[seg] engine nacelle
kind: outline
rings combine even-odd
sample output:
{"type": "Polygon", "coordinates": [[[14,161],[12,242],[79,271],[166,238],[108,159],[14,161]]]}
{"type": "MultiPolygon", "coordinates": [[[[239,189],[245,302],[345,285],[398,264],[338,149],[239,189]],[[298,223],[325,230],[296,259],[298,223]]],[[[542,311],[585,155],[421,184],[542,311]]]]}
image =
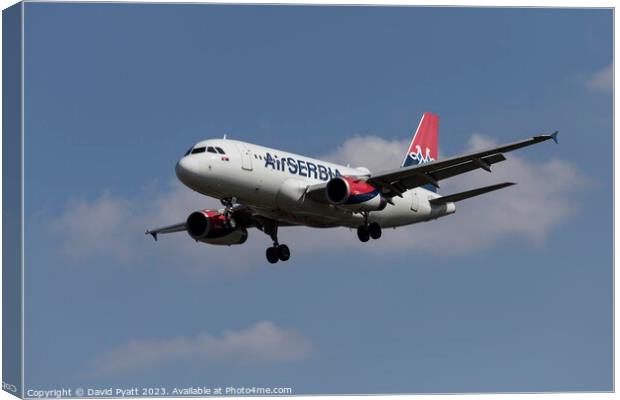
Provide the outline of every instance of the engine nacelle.
{"type": "Polygon", "coordinates": [[[187,230],[190,236],[196,240],[211,244],[227,245],[240,244],[244,243],[247,239],[248,233],[245,228],[236,226],[234,219],[228,217],[220,212],[211,210],[204,210],[195,212],[189,215],[186,222],[187,230]]]}
{"type": "Polygon", "coordinates": [[[380,195],[380,190],[365,181],[355,177],[345,176],[337,176],[328,181],[326,188],[326,196],[329,202],[332,204],[355,211],[375,211],[384,209],[388,202],[380,195]]]}

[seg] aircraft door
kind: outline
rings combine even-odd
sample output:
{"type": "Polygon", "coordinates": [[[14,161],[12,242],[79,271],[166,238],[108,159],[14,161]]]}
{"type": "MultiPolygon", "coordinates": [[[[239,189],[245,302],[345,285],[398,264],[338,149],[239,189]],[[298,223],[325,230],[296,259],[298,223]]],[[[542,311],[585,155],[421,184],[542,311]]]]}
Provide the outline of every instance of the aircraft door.
{"type": "Polygon", "coordinates": [[[412,197],[411,206],[411,210],[417,212],[418,210],[418,199],[417,190],[413,189],[411,192],[411,199],[412,197]]]}
{"type": "Polygon", "coordinates": [[[252,164],[252,156],[251,151],[245,144],[241,143],[236,143],[238,149],[241,155],[241,165],[242,169],[250,171],[253,169],[252,164]]]}

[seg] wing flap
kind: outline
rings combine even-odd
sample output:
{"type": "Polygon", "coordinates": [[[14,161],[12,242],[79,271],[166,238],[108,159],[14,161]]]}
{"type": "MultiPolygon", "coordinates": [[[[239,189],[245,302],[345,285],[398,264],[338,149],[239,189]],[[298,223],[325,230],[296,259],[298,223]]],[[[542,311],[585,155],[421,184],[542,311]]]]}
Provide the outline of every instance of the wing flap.
{"type": "Polygon", "coordinates": [[[452,202],[456,202],[497,190],[516,184],[512,182],[505,182],[503,183],[497,184],[479,188],[446,196],[444,196],[430,200],[430,205],[439,205],[448,203],[452,202]]]}

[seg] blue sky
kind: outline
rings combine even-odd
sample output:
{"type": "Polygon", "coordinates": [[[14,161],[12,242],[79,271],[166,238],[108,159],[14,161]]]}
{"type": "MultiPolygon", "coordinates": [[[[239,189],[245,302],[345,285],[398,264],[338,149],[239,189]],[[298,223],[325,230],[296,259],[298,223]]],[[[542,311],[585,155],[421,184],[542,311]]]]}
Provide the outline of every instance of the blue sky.
{"type": "Polygon", "coordinates": [[[298,393],[379,393],[591,390],[612,390],[612,14],[610,10],[257,6],[27,3],[25,8],[26,388],[126,386],[286,386],[298,393]],[[197,245],[184,234],[163,238],[156,244],[142,234],[146,228],[180,222],[193,210],[215,204],[176,184],[173,165],[192,142],[223,135],[295,152],[379,169],[394,165],[424,110],[440,113],[440,153],[451,155],[493,143],[507,142],[542,132],[560,130],[560,146],[545,144],[514,153],[491,176],[481,171],[446,183],[442,193],[510,179],[519,184],[500,193],[459,204],[456,216],[386,233],[380,242],[361,244],[349,230],[319,231],[289,228],[280,234],[294,254],[290,262],[271,267],[263,259],[268,237],[255,231],[245,246],[226,248],[197,245]]]}

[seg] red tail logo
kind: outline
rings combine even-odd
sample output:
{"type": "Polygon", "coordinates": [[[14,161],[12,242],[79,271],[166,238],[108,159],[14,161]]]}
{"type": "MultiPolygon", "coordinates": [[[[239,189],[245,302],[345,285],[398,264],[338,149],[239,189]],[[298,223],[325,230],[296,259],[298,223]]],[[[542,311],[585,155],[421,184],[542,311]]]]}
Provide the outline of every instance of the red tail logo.
{"type": "Polygon", "coordinates": [[[404,167],[420,164],[436,160],[438,156],[438,142],[439,116],[429,112],[424,113],[412,140],[402,165],[404,167]]]}

